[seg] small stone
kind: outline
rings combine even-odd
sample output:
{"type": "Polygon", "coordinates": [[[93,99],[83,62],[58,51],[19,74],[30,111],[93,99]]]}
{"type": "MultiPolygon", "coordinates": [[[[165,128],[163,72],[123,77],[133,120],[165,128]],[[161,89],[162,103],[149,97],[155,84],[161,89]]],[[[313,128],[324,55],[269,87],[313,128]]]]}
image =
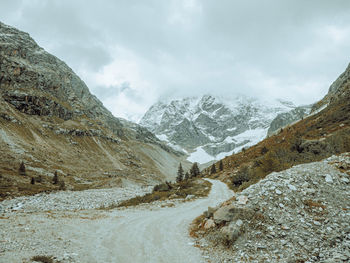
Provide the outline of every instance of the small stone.
{"type": "Polygon", "coordinates": [[[341,177],[341,181],[346,182],[344,183],[349,183],[350,182],[348,178],[343,177],[342,179],[341,177]]]}
{"type": "Polygon", "coordinates": [[[314,225],[321,226],[321,223],[318,221],[313,221],[314,225]]]}
{"type": "Polygon", "coordinates": [[[327,174],[325,178],[325,181],[328,183],[332,183],[333,181],[333,177],[332,179],[331,175],[327,174]]]}
{"type": "Polygon", "coordinates": [[[243,225],[243,221],[239,219],[236,221],[236,225],[241,226],[243,225]]]}
{"type": "Polygon", "coordinates": [[[281,203],[279,203],[279,207],[282,208],[284,208],[284,205],[281,203]]]}
{"type": "Polygon", "coordinates": [[[298,190],[297,189],[294,185],[290,184],[289,183],[288,187],[290,190],[294,191],[298,190]]]}
{"type": "Polygon", "coordinates": [[[286,245],[288,242],[286,240],[282,239],[281,242],[282,246],[286,245]]]}
{"type": "Polygon", "coordinates": [[[276,194],[281,195],[283,193],[278,189],[275,190],[276,194]]]}
{"type": "Polygon", "coordinates": [[[204,229],[209,229],[215,227],[216,225],[214,221],[215,220],[209,219],[208,219],[204,225],[204,229]]]}
{"type": "Polygon", "coordinates": [[[243,205],[245,205],[247,203],[248,199],[248,197],[244,195],[242,195],[237,198],[238,200],[238,204],[243,205]]]}

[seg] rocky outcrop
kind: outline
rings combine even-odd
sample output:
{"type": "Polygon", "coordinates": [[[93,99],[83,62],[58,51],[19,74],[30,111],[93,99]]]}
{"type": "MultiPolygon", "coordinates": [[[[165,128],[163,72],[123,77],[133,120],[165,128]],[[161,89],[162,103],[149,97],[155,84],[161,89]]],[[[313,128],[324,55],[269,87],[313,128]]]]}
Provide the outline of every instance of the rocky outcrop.
{"type": "Polygon", "coordinates": [[[66,120],[72,119],[73,115],[73,112],[62,105],[56,102],[52,99],[46,97],[29,95],[27,93],[13,92],[8,92],[3,95],[4,100],[12,105],[21,112],[31,115],[46,116],[51,116],[49,117],[55,116],[60,118],[66,120]]]}
{"type": "Polygon", "coordinates": [[[287,112],[278,114],[276,118],[271,122],[267,135],[269,136],[273,134],[280,129],[299,120],[300,120],[309,114],[312,106],[307,105],[309,106],[301,106],[291,110],[287,112]]]}
{"type": "Polygon", "coordinates": [[[320,110],[327,105],[331,103],[336,103],[341,99],[346,97],[347,95],[349,98],[350,88],[350,64],[349,64],[345,71],[332,83],[326,96],[320,101],[314,104],[311,112],[316,112],[320,110]]]}
{"type": "Polygon", "coordinates": [[[85,84],[66,64],[37,45],[35,41],[26,33],[4,24],[0,22],[0,80],[1,92],[4,98],[18,109],[25,113],[29,114],[55,116],[65,119],[71,119],[74,115],[78,117],[84,115],[92,119],[98,119],[115,131],[118,136],[122,134],[122,126],[118,119],[113,116],[102,104],[97,98],[90,93],[88,88],[85,84]]]}

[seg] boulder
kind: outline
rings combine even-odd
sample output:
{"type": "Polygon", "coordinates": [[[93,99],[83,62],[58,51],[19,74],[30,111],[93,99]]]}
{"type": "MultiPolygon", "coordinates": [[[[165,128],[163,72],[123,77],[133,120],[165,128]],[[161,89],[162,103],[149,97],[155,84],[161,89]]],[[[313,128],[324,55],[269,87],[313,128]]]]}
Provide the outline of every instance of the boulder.
{"type": "Polygon", "coordinates": [[[208,210],[204,212],[204,216],[207,218],[208,218],[212,217],[214,213],[217,209],[218,208],[208,207],[208,210]]]}
{"type": "Polygon", "coordinates": [[[233,221],[235,222],[231,222],[228,226],[225,226],[221,229],[221,233],[226,240],[232,242],[236,241],[243,231],[242,230],[242,225],[244,224],[237,224],[237,222],[233,221]]]}

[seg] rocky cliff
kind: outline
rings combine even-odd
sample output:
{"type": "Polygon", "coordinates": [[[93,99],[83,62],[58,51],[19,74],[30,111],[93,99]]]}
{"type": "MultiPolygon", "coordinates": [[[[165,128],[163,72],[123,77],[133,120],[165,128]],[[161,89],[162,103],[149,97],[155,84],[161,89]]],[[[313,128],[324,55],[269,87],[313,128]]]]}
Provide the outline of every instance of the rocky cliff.
{"type": "Polygon", "coordinates": [[[61,181],[65,181],[65,188],[80,189],[95,187],[103,187],[133,183],[152,183],[166,178],[171,180],[175,175],[178,164],[183,158],[183,154],[168,147],[147,130],[138,125],[128,123],[113,116],[89,90],[85,84],[66,64],[37,45],[35,41],[26,33],[4,24],[0,22],[0,140],[1,156],[0,161],[1,197],[17,194],[55,189],[59,187],[51,184],[53,173],[57,170],[61,181]],[[18,176],[18,169],[22,160],[26,168],[25,176],[18,176]],[[28,184],[32,180],[33,184],[28,184]]]}
{"type": "Polygon", "coordinates": [[[348,95],[350,88],[350,64],[349,64],[345,71],[332,83],[325,97],[321,100],[313,105],[312,109],[312,113],[314,113],[321,110],[325,108],[328,104],[335,103],[341,99],[348,95]]]}
{"type": "Polygon", "coordinates": [[[276,118],[272,121],[268,130],[267,135],[270,136],[276,132],[280,129],[292,123],[300,120],[305,117],[310,113],[312,105],[308,105],[306,106],[300,106],[287,112],[282,113],[278,114],[276,118]]]}

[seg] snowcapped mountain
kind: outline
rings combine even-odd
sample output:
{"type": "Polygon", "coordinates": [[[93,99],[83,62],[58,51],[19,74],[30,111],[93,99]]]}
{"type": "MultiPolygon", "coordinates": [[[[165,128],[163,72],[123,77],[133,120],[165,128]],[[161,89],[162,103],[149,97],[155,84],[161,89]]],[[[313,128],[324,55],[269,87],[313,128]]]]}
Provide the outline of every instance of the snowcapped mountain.
{"type": "Polygon", "coordinates": [[[153,105],[145,114],[139,123],[157,135],[159,139],[166,141],[172,146],[178,150],[182,150],[189,154],[188,160],[194,162],[205,163],[216,159],[220,159],[235,152],[240,151],[243,147],[247,147],[255,144],[266,137],[268,129],[272,121],[278,114],[292,110],[297,107],[292,103],[287,101],[275,100],[267,102],[248,97],[238,96],[231,99],[207,95],[200,97],[190,97],[174,100],[167,102],[159,102],[153,105]]]}

